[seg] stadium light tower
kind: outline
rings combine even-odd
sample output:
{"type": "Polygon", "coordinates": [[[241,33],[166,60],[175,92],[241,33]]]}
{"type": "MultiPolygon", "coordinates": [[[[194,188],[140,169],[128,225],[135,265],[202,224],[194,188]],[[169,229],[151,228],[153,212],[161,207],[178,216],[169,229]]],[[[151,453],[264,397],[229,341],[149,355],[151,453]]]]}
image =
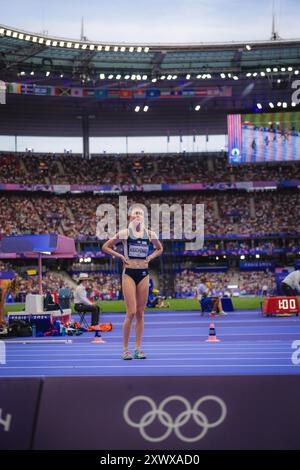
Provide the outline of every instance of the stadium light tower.
{"type": "Polygon", "coordinates": [[[279,35],[278,31],[276,31],[276,9],[278,12],[278,0],[273,0],[273,4],[272,19],[272,27],[271,40],[276,40],[281,39],[279,35]]]}
{"type": "Polygon", "coordinates": [[[80,40],[83,41],[87,41],[87,38],[84,33],[84,17],[82,17],[81,20],[81,31],[80,40]]]}

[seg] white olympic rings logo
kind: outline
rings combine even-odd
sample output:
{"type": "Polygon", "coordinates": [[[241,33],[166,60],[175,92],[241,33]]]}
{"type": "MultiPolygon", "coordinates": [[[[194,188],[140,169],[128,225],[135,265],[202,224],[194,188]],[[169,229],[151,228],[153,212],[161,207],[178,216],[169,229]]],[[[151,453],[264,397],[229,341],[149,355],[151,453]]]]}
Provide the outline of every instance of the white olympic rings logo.
{"type": "Polygon", "coordinates": [[[157,408],[155,401],[149,397],[144,395],[140,395],[134,397],[127,402],[122,413],[127,424],[135,428],[139,429],[140,433],[145,440],[152,442],[161,442],[169,437],[173,430],[178,438],[183,441],[190,443],[198,441],[204,437],[209,429],[220,425],[225,419],[227,413],[227,409],[226,405],[222,399],[213,395],[208,395],[198,399],[192,408],[187,399],[179,395],[173,395],[163,400],[157,408]],[[210,423],[204,413],[198,409],[205,401],[213,401],[220,405],[221,412],[220,417],[214,422],[210,423]],[[133,404],[140,401],[144,401],[150,405],[151,410],[145,413],[139,422],[134,422],[129,415],[129,411],[133,404]],[[187,437],[182,434],[180,428],[188,422],[191,417],[198,426],[202,428],[201,432],[197,436],[191,437],[187,437]],[[155,418],[158,418],[159,422],[167,428],[165,432],[160,437],[151,437],[146,433],[145,428],[154,422],[155,418]],[[177,401],[182,403],[187,409],[180,413],[174,421],[170,414],[164,410],[164,406],[173,401],[177,401]]]}

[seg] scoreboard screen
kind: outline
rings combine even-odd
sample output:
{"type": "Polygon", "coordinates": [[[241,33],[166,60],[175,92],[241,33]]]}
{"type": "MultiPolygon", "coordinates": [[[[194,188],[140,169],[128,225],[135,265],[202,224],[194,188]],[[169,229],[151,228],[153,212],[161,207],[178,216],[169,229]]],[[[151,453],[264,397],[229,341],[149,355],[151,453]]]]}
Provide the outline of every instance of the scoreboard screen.
{"type": "Polygon", "coordinates": [[[300,160],[300,112],[276,112],[274,113],[266,113],[244,114],[229,115],[227,119],[228,123],[228,148],[229,162],[232,164],[244,163],[293,161],[300,160]]]}
{"type": "Polygon", "coordinates": [[[267,316],[277,315],[281,315],[283,316],[295,314],[298,317],[300,310],[299,302],[297,297],[270,297],[265,299],[263,303],[262,310],[263,314],[267,316]]]}

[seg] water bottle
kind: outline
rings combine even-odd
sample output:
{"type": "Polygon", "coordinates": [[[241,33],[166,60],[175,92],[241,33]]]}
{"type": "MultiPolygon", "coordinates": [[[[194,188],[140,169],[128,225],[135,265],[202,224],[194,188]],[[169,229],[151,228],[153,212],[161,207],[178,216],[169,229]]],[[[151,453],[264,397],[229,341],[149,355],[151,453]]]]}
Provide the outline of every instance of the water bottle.
{"type": "Polygon", "coordinates": [[[35,337],[36,337],[36,326],[34,323],[32,326],[32,336],[35,337]]]}
{"type": "Polygon", "coordinates": [[[62,329],[62,336],[66,336],[66,328],[63,324],[62,329]]]}

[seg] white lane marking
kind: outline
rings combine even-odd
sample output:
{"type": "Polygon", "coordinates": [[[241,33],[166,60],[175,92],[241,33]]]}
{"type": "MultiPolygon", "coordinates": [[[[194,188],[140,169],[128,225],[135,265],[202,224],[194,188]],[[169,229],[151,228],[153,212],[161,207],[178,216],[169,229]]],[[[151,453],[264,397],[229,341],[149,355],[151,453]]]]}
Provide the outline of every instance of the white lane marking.
{"type": "MultiPolygon", "coordinates": [[[[31,348],[27,344],[23,345],[17,345],[20,347],[13,348],[9,348],[11,352],[19,352],[22,347],[25,346],[27,351],[39,351],[39,353],[48,353],[53,351],[68,352],[75,352],[90,349],[94,349],[99,346],[90,343],[87,343],[74,345],[64,349],[57,347],[53,348],[41,347],[39,350],[36,345],[31,348]]],[[[232,344],[221,342],[214,345],[220,348],[231,349],[237,349],[242,350],[251,349],[255,350],[268,351],[272,348],[282,349],[286,348],[290,348],[291,342],[281,342],[284,344],[272,344],[268,345],[264,344],[242,344],[238,342],[236,344],[232,344]]],[[[168,349],[173,348],[178,351],[178,343],[175,344],[171,342],[163,344],[155,343],[151,343],[146,341],[143,343],[149,347],[155,347],[158,349],[168,349]]],[[[211,347],[202,340],[201,342],[193,343],[188,343],[180,342],[180,347],[187,347],[188,349],[203,348],[207,348],[211,347]]],[[[112,350],[120,348],[120,342],[110,343],[105,345],[101,345],[101,348],[106,350],[111,348],[112,350]]]]}
{"type": "MultiPolygon", "coordinates": [[[[9,367],[4,366],[1,370],[16,369],[80,369],[82,368],[87,369],[87,365],[79,366],[81,365],[67,366],[63,366],[55,365],[53,366],[19,366],[7,366],[9,367]]],[[[197,365],[191,364],[185,364],[181,366],[179,364],[173,365],[150,365],[138,363],[138,365],[136,362],[132,364],[128,364],[128,366],[132,366],[135,368],[139,367],[144,368],[183,368],[192,368],[196,369],[197,365]]],[[[255,367],[267,367],[265,368],[276,367],[297,368],[297,366],[290,364],[291,365],[283,364],[227,364],[226,367],[255,367]]],[[[106,366],[102,365],[92,365],[88,367],[94,369],[96,368],[103,369],[120,368],[124,369],[125,365],[123,360],[121,359],[123,365],[110,365],[106,366]]],[[[224,364],[221,365],[217,364],[203,364],[198,366],[198,368],[215,367],[220,367],[224,368],[224,364]]],[[[299,369],[299,375],[300,373],[300,367],[299,369]]]]}
{"type": "MultiPolygon", "coordinates": [[[[205,359],[208,360],[212,360],[225,361],[230,360],[249,361],[258,360],[265,359],[263,360],[273,361],[274,359],[278,360],[282,360],[286,361],[287,359],[290,360],[290,357],[286,358],[276,357],[277,358],[255,357],[256,358],[251,357],[247,358],[233,357],[226,358],[218,357],[210,358],[205,359]]],[[[65,362],[74,362],[73,359],[51,359],[50,361],[42,359],[33,359],[35,360],[25,361],[29,363],[41,362],[45,362],[45,367],[48,367],[48,363],[65,362]]],[[[169,357],[164,359],[155,358],[150,355],[146,357],[153,362],[165,362],[170,361],[174,362],[181,361],[186,361],[187,358],[174,358],[169,357]]],[[[98,359],[81,359],[77,362],[85,362],[98,361],[98,359]]],[[[117,358],[110,357],[106,358],[112,361],[120,360],[120,353],[117,358]]],[[[7,359],[11,363],[20,363],[20,360],[13,360],[7,359]]],[[[188,360],[191,361],[199,361],[199,358],[188,358],[188,360]]],[[[166,367],[168,367],[170,363],[165,363],[166,367]]],[[[300,369],[299,372],[300,374],[300,369]]]]}
{"type": "MultiPolygon", "coordinates": [[[[261,352],[255,353],[251,352],[240,354],[237,350],[226,354],[224,354],[220,351],[217,353],[210,354],[209,352],[201,353],[187,353],[182,357],[187,358],[195,358],[208,360],[212,359],[213,360],[219,357],[224,359],[234,357],[240,360],[247,359],[252,357],[254,360],[259,357],[260,358],[273,359],[290,358],[291,352],[289,351],[269,353],[261,352]]],[[[120,348],[118,350],[96,354],[87,354],[83,356],[69,356],[62,358],[57,356],[52,358],[52,357],[47,356],[36,358],[33,356],[14,356],[8,355],[7,358],[10,361],[20,361],[18,362],[41,360],[49,363],[53,360],[62,360],[74,361],[74,362],[82,360],[100,360],[113,358],[116,354],[119,358],[122,352],[120,348]]],[[[146,348],[147,355],[153,357],[160,357],[164,359],[176,359],[177,355],[176,351],[167,352],[163,354],[146,348]]]]}
{"type": "MultiPolygon", "coordinates": [[[[259,349],[260,348],[251,349],[253,348],[240,350],[240,348],[224,349],[220,348],[216,349],[212,349],[211,346],[199,345],[199,347],[190,349],[180,353],[180,355],[229,355],[231,354],[248,355],[253,353],[262,355],[263,354],[267,355],[280,354],[289,354],[291,350],[291,345],[284,347],[275,349],[271,348],[259,349]]],[[[97,356],[105,354],[106,355],[121,351],[122,348],[120,346],[113,348],[103,348],[96,350],[93,348],[83,351],[70,351],[66,354],[63,357],[76,357],[97,356]]],[[[49,358],[57,356],[62,358],[62,353],[60,352],[47,352],[39,353],[38,355],[33,352],[20,353],[12,351],[8,353],[10,357],[41,357],[49,358]]],[[[178,347],[161,349],[162,348],[157,348],[149,347],[149,345],[144,345],[143,348],[157,355],[174,354],[178,355],[178,347]]]]}

